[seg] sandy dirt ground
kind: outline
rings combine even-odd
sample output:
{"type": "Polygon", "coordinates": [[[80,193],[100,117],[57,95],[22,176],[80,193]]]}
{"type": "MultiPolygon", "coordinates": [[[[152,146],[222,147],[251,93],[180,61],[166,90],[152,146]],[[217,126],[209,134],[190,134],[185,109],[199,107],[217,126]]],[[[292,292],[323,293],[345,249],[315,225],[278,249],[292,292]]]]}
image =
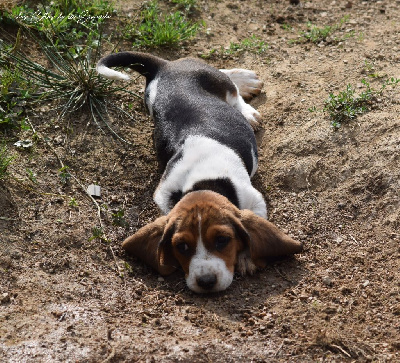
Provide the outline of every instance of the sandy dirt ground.
{"type": "MultiPolygon", "coordinates": [[[[365,77],[376,90],[389,77],[400,77],[400,1],[316,0],[293,5],[289,1],[253,0],[216,1],[200,1],[196,18],[205,20],[205,26],[195,40],[176,50],[156,50],[152,52],[169,59],[209,54],[214,49],[226,48],[254,35],[269,45],[265,53],[243,52],[215,52],[205,61],[219,68],[241,67],[254,70],[264,82],[263,93],[251,103],[263,115],[262,130],[258,132],[260,165],[253,182],[267,200],[270,220],[305,245],[305,252],[294,257],[277,261],[250,277],[236,276],[228,291],[210,295],[197,295],[186,287],[182,272],[163,278],[139,261],[126,255],[121,248],[121,241],[160,214],[151,197],[160,177],[152,143],[152,124],[141,101],[122,96],[114,101],[122,106],[133,102],[133,121],[116,115],[112,126],[135,146],[128,146],[100,132],[85,113],[60,121],[50,105],[43,105],[29,116],[39,136],[30,152],[14,149],[15,159],[9,170],[13,177],[0,182],[0,362],[400,362],[400,88],[389,88],[374,101],[370,111],[335,130],[325,113],[308,111],[313,106],[321,110],[330,92],[336,94],[351,83],[359,93],[363,90],[361,80],[365,77]],[[307,21],[320,27],[337,24],[348,14],[347,22],[327,40],[317,43],[291,42],[307,29],[307,21]],[[93,228],[101,227],[97,207],[84,191],[92,182],[102,187],[101,199],[97,198],[105,240],[93,239],[93,228]],[[59,178],[60,159],[74,177],[64,185],[59,178]],[[125,226],[114,226],[112,214],[122,210],[125,226]],[[36,184],[28,181],[26,169],[35,172],[36,184]]],[[[140,2],[123,0],[118,3],[125,14],[138,12],[140,2]]],[[[140,78],[134,88],[140,93],[144,82],[140,78]]],[[[127,41],[125,50],[133,49],[127,41]]],[[[23,137],[33,138],[28,131],[23,137]]]]}

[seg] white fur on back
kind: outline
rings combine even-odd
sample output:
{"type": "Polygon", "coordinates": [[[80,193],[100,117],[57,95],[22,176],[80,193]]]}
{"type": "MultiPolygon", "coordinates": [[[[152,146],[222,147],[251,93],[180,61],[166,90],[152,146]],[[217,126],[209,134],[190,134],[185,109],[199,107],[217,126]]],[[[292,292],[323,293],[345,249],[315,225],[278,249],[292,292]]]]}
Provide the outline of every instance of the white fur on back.
{"type": "Polygon", "coordinates": [[[196,183],[205,180],[222,178],[226,178],[230,180],[234,186],[238,197],[240,209],[248,209],[260,216],[266,218],[266,205],[261,193],[256,190],[251,184],[250,178],[242,161],[238,155],[230,148],[210,138],[202,136],[189,136],[185,141],[182,148],[182,158],[178,160],[173,167],[167,169],[169,173],[163,176],[154,195],[154,199],[163,213],[167,214],[170,210],[170,197],[173,192],[182,191],[184,194],[191,190],[196,183]]]}
{"type": "Polygon", "coordinates": [[[126,74],[107,67],[103,65],[100,65],[96,67],[97,72],[107,78],[117,80],[128,80],[130,79],[129,75],[126,74]]]}

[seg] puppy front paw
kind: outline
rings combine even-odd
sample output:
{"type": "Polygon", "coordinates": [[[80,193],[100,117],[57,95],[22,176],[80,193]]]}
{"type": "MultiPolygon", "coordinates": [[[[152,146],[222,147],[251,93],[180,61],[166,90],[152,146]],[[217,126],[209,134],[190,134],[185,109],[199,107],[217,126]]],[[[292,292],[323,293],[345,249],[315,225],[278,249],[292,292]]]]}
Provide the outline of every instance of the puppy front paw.
{"type": "Polygon", "coordinates": [[[243,104],[242,107],[241,111],[244,116],[250,124],[252,127],[254,131],[258,131],[260,128],[261,114],[250,105],[248,104],[243,104]]]}
{"type": "Polygon", "coordinates": [[[242,251],[238,256],[237,265],[237,269],[238,271],[242,276],[247,274],[251,275],[255,273],[257,269],[257,267],[252,260],[249,254],[249,251],[242,251]]]}

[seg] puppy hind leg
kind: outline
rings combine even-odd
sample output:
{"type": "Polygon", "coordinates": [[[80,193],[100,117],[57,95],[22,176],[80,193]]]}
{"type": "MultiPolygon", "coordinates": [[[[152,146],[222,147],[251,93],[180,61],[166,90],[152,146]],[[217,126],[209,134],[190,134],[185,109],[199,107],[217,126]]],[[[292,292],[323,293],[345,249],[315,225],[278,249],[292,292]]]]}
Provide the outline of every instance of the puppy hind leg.
{"type": "MultiPolygon", "coordinates": [[[[201,72],[197,72],[197,80],[202,88],[227,102],[227,103],[241,112],[255,130],[259,128],[258,122],[261,118],[260,114],[250,105],[245,102],[240,93],[240,85],[244,93],[246,84],[244,80],[246,79],[245,75],[249,75],[248,79],[251,79],[255,77],[258,79],[254,72],[245,70],[225,70],[221,72],[212,68],[201,72]],[[238,86],[234,81],[234,80],[240,84],[238,86]]],[[[261,91],[262,82],[256,86],[253,81],[253,94],[261,91]],[[254,91],[256,89],[259,91],[254,91]]]]}

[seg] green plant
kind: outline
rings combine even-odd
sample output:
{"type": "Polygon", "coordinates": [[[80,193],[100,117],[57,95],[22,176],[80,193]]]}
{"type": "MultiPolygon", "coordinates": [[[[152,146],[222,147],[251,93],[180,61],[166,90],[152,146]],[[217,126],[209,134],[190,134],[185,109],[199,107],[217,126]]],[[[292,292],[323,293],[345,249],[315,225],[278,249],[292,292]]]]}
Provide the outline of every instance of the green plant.
{"type": "Polygon", "coordinates": [[[127,270],[129,274],[132,274],[133,272],[132,266],[128,263],[126,262],[124,262],[124,266],[125,270],[127,270]]]}
{"type": "Polygon", "coordinates": [[[56,7],[50,8],[41,6],[36,10],[25,4],[23,5],[13,7],[10,12],[5,12],[4,16],[11,22],[31,28],[44,33],[53,35],[67,32],[69,28],[72,28],[68,19],[68,14],[64,15],[61,10],[57,9],[56,7]]]}
{"type": "Polygon", "coordinates": [[[293,29],[293,27],[289,24],[284,23],[280,24],[280,26],[283,30],[292,31],[293,29]]]}
{"type": "Polygon", "coordinates": [[[214,48],[207,53],[202,55],[203,58],[210,58],[214,55],[221,55],[230,56],[236,54],[240,54],[246,52],[257,54],[261,54],[265,53],[268,48],[268,44],[254,35],[250,37],[245,39],[238,43],[231,42],[228,48],[221,47],[219,50],[214,48]]]}
{"type": "MultiPolygon", "coordinates": [[[[327,113],[333,127],[338,128],[342,123],[351,121],[359,115],[369,111],[371,107],[376,100],[378,95],[381,95],[387,86],[395,86],[400,83],[400,80],[392,77],[384,82],[378,90],[373,89],[368,82],[364,79],[360,82],[367,88],[359,94],[356,94],[354,87],[350,84],[346,85],[346,90],[340,92],[336,95],[330,93],[328,98],[324,104],[323,112],[327,113]]],[[[309,111],[316,111],[316,108],[313,108],[309,111]]]]}
{"type": "Polygon", "coordinates": [[[63,184],[67,184],[71,178],[71,175],[68,170],[69,170],[69,167],[67,166],[63,166],[63,167],[59,169],[59,176],[63,184]]]}
{"type": "Polygon", "coordinates": [[[189,14],[195,12],[197,9],[197,0],[170,0],[171,3],[175,4],[178,8],[179,9],[183,10],[184,12],[189,14]]]}
{"type": "MultiPolygon", "coordinates": [[[[113,96],[120,91],[141,98],[134,93],[128,91],[125,84],[119,87],[113,86],[113,82],[97,74],[95,67],[99,54],[101,36],[94,42],[84,47],[85,57],[76,57],[70,52],[60,52],[59,47],[49,37],[36,37],[30,30],[25,29],[37,43],[49,62],[51,66],[43,66],[26,56],[21,50],[7,51],[0,58],[0,66],[5,66],[11,63],[24,81],[34,86],[35,92],[30,95],[32,102],[45,102],[53,101],[59,103],[56,107],[61,117],[87,106],[94,122],[102,130],[104,126],[115,136],[125,142],[129,143],[118,135],[111,127],[108,120],[109,114],[108,108],[112,107],[129,117],[131,116],[122,109],[114,105],[108,101],[113,96]]],[[[63,41],[62,37],[58,37],[58,44],[63,41]]]]}
{"type": "Polygon", "coordinates": [[[26,170],[28,177],[28,178],[32,183],[37,184],[37,177],[36,173],[31,170],[32,169],[28,168],[26,170]]]}
{"type": "Polygon", "coordinates": [[[114,12],[112,1],[102,0],[94,0],[90,1],[82,0],[52,0],[52,6],[60,9],[63,14],[69,14],[74,12],[83,16],[89,16],[87,15],[98,16],[108,14],[110,14],[114,12]]]}
{"type": "MultiPolygon", "coordinates": [[[[307,30],[301,33],[301,38],[293,42],[306,42],[319,43],[326,40],[327,38],[332,36],[332,34],[341,29],[343,25],[350,19],[348,15],[342,18],[338,23],[332,26],[317,27],[310,22],[307,23],[307,30]]],[[[353,33],[349,33],[344,37],[348,37],[354,35],[353,33]]]]}
{"type": "Polygon", "coordinates": [[[71,197],[69,203],[68,203],[70,207],[78,207],[78,203],[75,198],[71,197]]]}
{"type": "Polygon", "coordinates": [[[100,33],[100,26],[104,23],[105,19],[110,18],[114,10],[110,2],[103,0],[96,0],[88,2],[81,0],[54,0],[48,4],[44,3],[39,5],[36,10],[25,4],[20,6],[15,6],[9,12],[5,11],[3,15],[4,21],[12,22],[27,28],[32,29],[44,34],[56,43],[59,36],[63,37],[63,46],[65,42],[72,46],[76,41],[85,39],[92,38],[100,33]]]}
{"type": "Polygon", "coordinates": [[[127,221],[125,220],[124,215],[124,210],[118,210],[117,212],[112,214],[112,221],[113,225],[123,227],[128,227],[129,225],[127,221]]]}
{"type": "MultiPolygon", "coordinates": [[[[24,80],[21,76],[21,72],[9,65],[4,64],[0,70],[0,130],[4,131],[4,130],[18,127],[25,128],[26,124],[24,122],[24,106],[26,106],[27,102],[30,98],[33,91],[29,81],[24,80]]],[[[2,48],[0,42],[0,52],[2,48]]]]}
{"type": "Polygon", "coordinates": [[[9,155],[9,151],[6,145],[4,144],[2,145],[0,145],[0,180],[4,179],[8,174],[7,169],[8,167],[11,163],[14,158],[14,157],[9,155]]]}
{"type": "Polygon", "coordinates": [[[229,48],[226,53],[231,54],[241,52],[249,52],[259,54],[263,53],[267,50],[268,46],[266,43],[254,35],[250,37],[245,39],[238,43],[232,43],[231,41],[229,48]]]}
{"type": "Polygon", "coordinates": [[[102,228],[100,227],[93,227],[92,230],[92,235],[89,239],[89,241],[91,241],[95,239],[98,239],[104,242],[108,242],[108,240],[104,237],[104,233],[102,228]]]}
{"type": "Polygon", "coordinates": [[[134,39],[134,45],[141,47],[159,47],[166,46],[175,47],[185,41],[192,39],[196,34],[200,27],[200,24],[189,21],[183,13],[179,11],[172,13],[162,15],[157,1],[153,1],[145,5],[140,15],[140,21],[132,25],[129,25],[125,32],[127,37],[134,39]]]}
{"type": "Polygon", "coordinates": [[[376,72],[374,63],[367,60],[364,61],[364,66],[363,73],[368,74],[366,75],[370,78],[380,78],[385,77],[376,72]]]}
{"type": "Polygon", "coordinates": [[[358,115],[366,112],[369,108],[371,104],[371,99],[373,95],[369,88],[364,92],[357,96],[355,95],[355,91],[352,85],[348,84],[345,91],[341,91],[338,95],[330,94],[328,98],[325,102],[324,111],[327,112],[332,122],[332,126],[339,127],[341,123],[349,121],[353,119],[358,115]]]}

